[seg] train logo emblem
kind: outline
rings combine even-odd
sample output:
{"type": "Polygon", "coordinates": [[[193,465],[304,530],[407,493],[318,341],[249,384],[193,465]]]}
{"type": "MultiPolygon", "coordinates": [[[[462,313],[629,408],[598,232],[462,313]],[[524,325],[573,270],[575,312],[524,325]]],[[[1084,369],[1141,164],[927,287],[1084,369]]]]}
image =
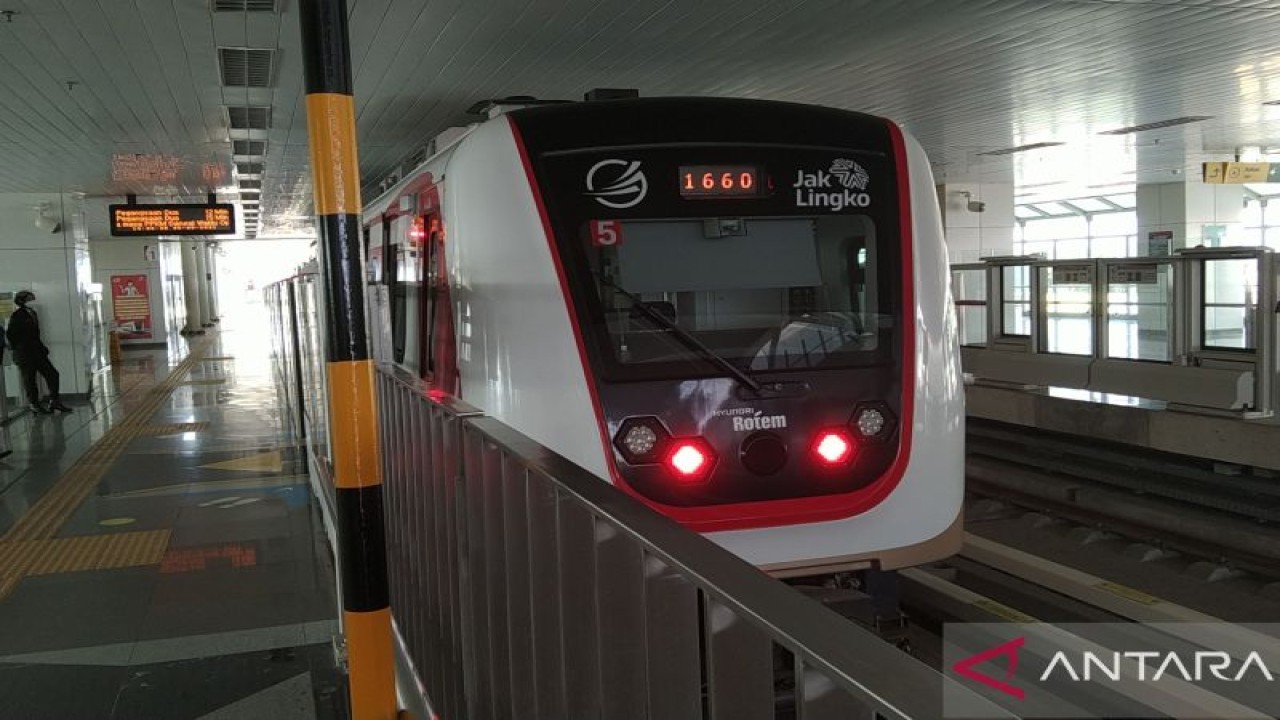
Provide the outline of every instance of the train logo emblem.
{"type": "Polygon", "coordinates": [[[793,187],[795,191],[795,202],[797,207],[824,207],[835,213],[848,208],[866,208],[871,204],[871,196],[865,192],[870,180],[869,173],[855,161],[841,158],[833,160],[828,169],[809,172],[802,169],[798,171],[793,187]]]}
{"type": "Polygon", "coordinates": [[[647,193],[647,178],[640,168],[640,162],[615,159],[607,159],[596,163],[588,172],[586,176],[587,195],[593,197],[600,204],[610,208],[623,209],[634,207],[644,200],[647,193]]]}
{"type": "Polygon", "coordinates": [[[830,173],[839,179],[843,186],[850,189],[865,190],[869,181],[869,173],[854,161],[846,159],[837,159],[832,162],[830,173]]]}

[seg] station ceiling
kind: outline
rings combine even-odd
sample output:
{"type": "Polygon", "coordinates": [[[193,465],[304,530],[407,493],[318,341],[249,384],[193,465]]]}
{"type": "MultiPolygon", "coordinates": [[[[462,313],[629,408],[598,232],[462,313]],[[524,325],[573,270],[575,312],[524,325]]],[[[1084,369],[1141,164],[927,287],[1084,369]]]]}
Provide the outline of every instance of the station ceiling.
{"type": "MultiPolygon", "coordinates": [[[[360,0],[349,0],[362,174],[373,185],[435,134],[470,120],[464,110],[480,99],[513,95],[575,100],[592,87],[633,87],[648,95],[720,95],[810,102],[882,114],[903,123],[926,146],[942,181],[1016,182],[1024,198],[1103,194],[1136,182],[1177,181],[1197,172],[1200,161],[1279,149],[1280,59],[1280,2],[1271,0],[360,0]],[[1202,118],[1163,128],[1108,134],[1124,128],[1187,118],[1202,118]],[[1063,144],[1003,153],[1040,143],[1063,144]]],[[[78,191],[94,196],[202,196],[211,185],[226,191],[260,184],[264,236],[308,231],[310,192],[297,0],[0,0],[0,50],[0,192],[78,191]]]]}

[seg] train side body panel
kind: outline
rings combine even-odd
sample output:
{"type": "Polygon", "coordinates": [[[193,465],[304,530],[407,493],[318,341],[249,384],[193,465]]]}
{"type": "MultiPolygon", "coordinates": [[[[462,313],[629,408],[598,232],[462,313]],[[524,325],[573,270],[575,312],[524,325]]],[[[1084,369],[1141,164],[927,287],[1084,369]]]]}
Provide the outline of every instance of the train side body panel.
{"type": "Polygon", "coordinates": [[[610,477],[601,448],[601,437],[565,298],[535,199],[507,119],[483,124],[458,147],[448,165],[445,177],[446,252],[455,317],[462,399],[603,478],[610,477]]]}

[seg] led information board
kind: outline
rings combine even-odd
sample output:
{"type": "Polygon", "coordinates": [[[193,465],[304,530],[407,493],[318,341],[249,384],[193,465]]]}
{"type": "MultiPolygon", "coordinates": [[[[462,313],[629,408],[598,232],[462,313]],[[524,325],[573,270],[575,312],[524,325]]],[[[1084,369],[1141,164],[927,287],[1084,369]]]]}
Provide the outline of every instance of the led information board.
{"type": "Polygon", "coordinates": [[[234,206],[230,204],[148,204],[144,205],[109,205],[111,235],[129,237],[167,235],[219,235],[234,234],[236,230],[234,206]]]}

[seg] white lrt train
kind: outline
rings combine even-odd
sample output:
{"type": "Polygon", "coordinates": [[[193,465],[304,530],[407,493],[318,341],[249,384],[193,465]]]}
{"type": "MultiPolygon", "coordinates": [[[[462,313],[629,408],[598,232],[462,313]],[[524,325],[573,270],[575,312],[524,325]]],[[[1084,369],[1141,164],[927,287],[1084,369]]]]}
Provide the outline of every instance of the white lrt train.
{"type": "Polygon", "coordinates": [[[944,557],[959,549],[963,486],[962,389],[940,218],[929,164],[919,144],[886,119],[819,107],[747,100],[658,98],[541,105],[515,109],[475,126],[368,206],[364,219],[371,320],[375,356],[419,374],[433,391],[456,395],[769,572],[784,576],[872,566],[888,569],[944,557]]]}

